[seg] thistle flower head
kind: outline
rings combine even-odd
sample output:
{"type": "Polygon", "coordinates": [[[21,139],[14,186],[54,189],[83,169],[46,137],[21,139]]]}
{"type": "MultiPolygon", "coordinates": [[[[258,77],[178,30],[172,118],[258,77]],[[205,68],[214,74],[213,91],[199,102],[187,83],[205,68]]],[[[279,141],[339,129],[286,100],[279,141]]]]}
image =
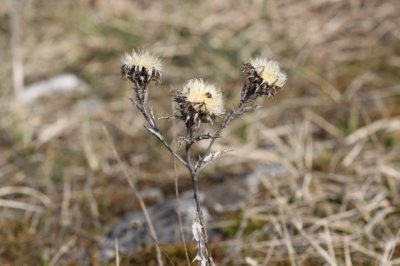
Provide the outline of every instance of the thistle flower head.
{"type": "Polygon", "coordinates": [[[248,81],[248,84],[244,87],[244,91],[242,91],[242,100],[253,100],[258,97],[265,95],[270,96],[268,97],[274,96],[276,92],[284,86],[287,80],[287,75],[281,70],[278,62],[273,60],[269,60],[261,57],[258,57],[251,60],[250,63],[245,64],[243,71],[245,74],[248,81]]]}
{"type": "Polygon", "coordinates": [[[179,110],[186,122],[190,120],[195,123],[204,122],[210,122],[212,123],[214,119],[224,113],[222,94],[220,90],[213,85],[205,83],[202,79],[193,79],[188,81],[181,91],[176,95],[175,100],[178,104],[179,110]]]}
{"type": "Polygon", "coordinates": [[[205,83],[202,79],[192,79],[187,82],[182,91],[183,94],[186,95],[187,100],[194,104],[194,108],[198,111],[207,112],[211,115],[218,116],[224,112],[223,107],[222,92],[213,85],[205,83]]]}
{"type": "Polygon", "coordinates": [[[285,85],[287,78],[286,74],[284,73],[280,70],[280,66],[278,62],[273,60],[269,60],[261,57],[258,57],[250,61],[250,65],[256,70],[258,75],[262,78],[264,84],[265,83],[266,83],[270,85],[274,85],[280,88],[281,88],[285,85]]]}
{"type": "Polygon", "coordinates": [[[130,80],[135,83],[136,81],[140,85],[146,82],[147,83],[152,80],[158,82],[161,80],[162,63],[160,59],[152,55],[147,51],[136,51],[134,50],[130,53],[126,53],[122,60],[122,64],[121,71],[122,77],[130,80]]]}

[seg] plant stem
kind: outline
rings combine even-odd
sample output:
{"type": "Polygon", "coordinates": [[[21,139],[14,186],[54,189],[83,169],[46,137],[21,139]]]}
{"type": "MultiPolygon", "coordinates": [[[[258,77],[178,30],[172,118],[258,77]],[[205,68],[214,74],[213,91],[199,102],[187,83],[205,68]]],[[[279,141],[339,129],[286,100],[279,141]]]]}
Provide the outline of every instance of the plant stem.
{"type": "Polygon", "coordinates": [[[142,114],[144,118],[149,125],[144,127],[159,140],[176,159],[185,166],[187,167],[185,160],[181,158],[167,142],[161,133],[158,128],[152,111],[149,113],[146,107],[147,100],[148,96],[148,85],[141,85],[136,82],[135,87],[136,97],[131,99],[131,100],[142,114]]]}
{"type": "Polygon", "coordinates": [[[238,116],[242,114],[246,111],[245,108],[246,107],[244,103],[240,103],[239,107],[237,109],[231,110],[225,118],[221,125],[212,137],[210,142],[206,150],[201,158],[200,158],[196,168],[194,169],[196,173],[197,174],[201,168],[202,165],[206,156],[210,154],[211,149],[215,142],[217,138],[219,138],[222,132],[230,123],[233,120],[238,116]]]}
{"type": "MultiPolygon", "coordinates": [[[[198,219],[202,229],[202,236],[204,237],[204,241],[207,252],[207,258],[208,262],[212,261],[209,256],[208,245],[208,240],[206,227],[202,210],[199,196],[198,179],[198,172],[193,167],[191,156],[191,147],[193,143],[193,123],[189,120],[186,125],[187,127],[187,138],[188,142],[187,142],[185,147],[186,159],[186,164],[191,176],[194,196],[193,196],[196,203],[196,215],[198,219]]],[[[210,262],[206,265],[211,265],[210,262]]]]}
{"type": "Polygon", "coordinates": [[[194,169],[192,164],[191,155],[191,150],[193,135],[193,124],[189,121],[187,125],[187,135],[188,143],[187,143],[185,148],[186,158],[186,164],[191,176],[194,194],[194,198],[196,202],[197,214],[198,212],[199,216],[201,222],[203,221],[203,217],[199,199],[198,186],[197,174],[194,169]]]}

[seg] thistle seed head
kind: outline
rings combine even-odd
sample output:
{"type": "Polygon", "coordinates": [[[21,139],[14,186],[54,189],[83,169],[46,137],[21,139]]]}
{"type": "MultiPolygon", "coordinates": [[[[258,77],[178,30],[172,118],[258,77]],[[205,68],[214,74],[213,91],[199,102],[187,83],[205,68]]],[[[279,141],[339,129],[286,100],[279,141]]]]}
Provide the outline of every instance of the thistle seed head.
{"type": "Polygon", "coordinates": [[[213,85],[205,83],[202,79],[193,79],[188,81],[181,91],[176,95],[175,100],[178,104],[178,108],[182,116],[185,121],[191,121],[195,124],[199,124],[201,122],[213,122],[216,118],[224,113],[223,105],[222,92],[213,85]]]}
{"type": "Polygon", "coordinates": [[[273,60],[269,60],[261,57],[256,58],[251,60],[250,63],[245,64],[243,71],[245,73],[248,83],[244,87],[242,91],[242,100],[253,100],[264,95],[271,97],[285,85],[287,79],[287,75],[281,70],[278,62],[273,60]]]}
{"type": "Polygon", "coordinates": [[[139,85],[152,81],[159,82],[161,81],[162,63],[160,59],[152,55],[146,51],[136,51],[134,50],[130,53],[126,53],[122,60],[122,64],[121,71],[122,77],[128,79],[134,83],[138,82],[139,85]]]}
{"type": "Polygon", "coordinates": [[[268,60],[264,58],[260,57],[258,57],[250,61],[250,65],[256,70],[258,75],[262,78],[263,82],[263,83],[267,83],[270,85],[274,84],[276,86],[281,88],[285,85],[287,78],[286,74],[284,73],[280,70],[280,66],[278,62],[273,60],[268,60]]]}

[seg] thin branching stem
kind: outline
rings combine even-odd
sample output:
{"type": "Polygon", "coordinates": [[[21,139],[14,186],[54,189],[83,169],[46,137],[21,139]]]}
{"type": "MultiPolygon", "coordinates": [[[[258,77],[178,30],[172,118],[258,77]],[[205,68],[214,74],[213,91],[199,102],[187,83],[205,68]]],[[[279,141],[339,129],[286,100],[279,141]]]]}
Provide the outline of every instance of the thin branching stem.
{"type": "Polygon", "coordinates": [[[241,97],[238,107],[228,112],[218,129],[213,133],[198,133],[201,123],[213,123],[223,112],[221,93],[212,85],[206,84],[200,79],[190,80],[187,85],[174,97],[181,115],[163,117],[168,119],[173,118],[184,121],[187,129],[186,136],[179,137],[178,142],[185,147],[185,155],[181,157],[164,138],[157,126],[153,110],[146,108],[151,81],[159,82],[161,78],[161,64],[159,60],[145,53],[138,53],[134,51],[131,55],[127,55],[121,68],[122,75],[134,83],[135,97],[132,101],[143,115],[148,124],[144,127],[158,139],[177,160],[188,169],[192,180],[193,196],[196,203],[196,217],[192,224],[193,236],[198,245],[198,251],[195,259],[202,265],[210,266],[214,264],[208,249],[208,237],[199,194],[198,179],[201,170],[208,164],[227,152],[226,148],[216,152],[211,152],[213,146],[224,130],[233,120],[246,112],[255,109],[252,105],[257,98],[263,96],[271,97],[286,83],[286,73],[280,72],[279,65],[276,61],[259,58],[254,59],[244,67],[243,71],[246,75],[246,79],[241,90],[241,97]],[[192,153],[192,145],[203,140],[209,141],[204,153],[196,161],[192,153]],[[270,81],[271,77],[276,77],[276,81],[270,81]],[[150,62],[153,67],[148,67],[150,62]],[[263,73],[267,71],[272,73],[263,73]]]}
{"type": "Polygon", "coordinates": [[[194,198],[196,202],[196,210],[201,222],[203,219],[203,217],[200,202],[198,190],[198,182],[197,175],[195,171],[192,163],[191,154],[191,147],[193,143],[192,141],[193,139],[193,124],[189,121],[187,124],[187,139],[190,141],[186,144],[185,149],[185,151],[187,168],[190,173],[192,179],[192,183],[194,192],[194,198]]]}
{"type": "Polygon", "coordinates": [[[148,131],[156,137],[167,149],[180,163],[186,167],[187,167],[187,164],[184,159],[176,153],[166,141],[157,128],[153,128],[149,126],[150,127],[145,127],[148,131]]]}
{"type": "Polygon", "coordinates": [[[211,138],[211,140],[207,147],[205,152],[204,153],[201,157],[196,165],[195,171],[197,174],[200,170],[204,162],[204,160],[210,153],[212,148],[215,143],[215,142],[220,136],[223,130],[237,117],[242,114],[246,111],[246,107],[244,103],[240,103],[239,107],[236,109],[232,110],[225,116],[224,120],[221,125],[211,138]]]}
{"type": "Polygon", "coordinates": [[[195,143],[193,135],[193,130],[194,126],[191,120],[186,123],[187,129],[187,135],[186,137],[188,141],[185,146],[186,160],[188,170],[190,173],[192,181],[193,192],[194,194],[194,199],[196,203],[196,215],[201,226],[202,234],[204,238],[204,243],[206,248],[208,265],[211,265],[212,258],[211,260],[208,249],[208,245],[207,232],[205,224],[204,216],[202,210],[199,196],[198,179],[198,174],[193,166],[192,162],[191,153],[191,146],[195,143]]]}
{"type": "MultiPolygon", "coordinates": [[[[192,164],[191,154],[191,150],[193,135],[193,125],[189,122],[188,121],[187,128],[187,139],[190,141],[186,145],[185,151],[186,155],[186,159],[187,167],[190,173],[192,180],[193,187],[194,193],[194,198],[196,202],[197,214],[202,214],[199,197],[198,188],[198,184],[197,175],[192,164]]],[[[200,220],[202,220],[202,215],[199,215],[200,220]]]]}
{"type": "MultiPolygon", "coordinates": [[[[206,162],[206,158],[211,154],[211,150],[216,141],[221,135],[224,129],[236,118],[247,111],[245,102],[241,102],[238,107],[227,114],[220,126],[213,135],[208,134],[201,134],[195,135],[194,132],[196,128],[194,121],[190,120],[186,121],[187,132],[185,139],[185,156],[181,157],[167,142],[159,130],[152,109],[148,110],[146,106],[148,94],[148,84],[140,84],[136,81],[135,86],[136,97],[132,101],[143,115],[148,125],[144,127],[160,141],[177,160],[188,169],[192,180],[193,195],[196,205],[196,216],[201,228],[201,234],[205,247],[205,254],[207,261],[207,265],[213,265],[208,248],[207,232],[199,194],[198,179],[200,171],[206,162]],[[211,140],[202,156],[195,162],[192,161],[192,151],[191,146],[202,140],[211,140]]],[[[201,247],[199,241],[199,250],[201,247]]]]}
{"type": "Polygon", "coordinates": [[[147,94],[148,90],[148,85],[142,85],[147,87],[142,89],[138,83],[135,84],[136,98],[131,100],[132,101],[140,112],[142,113],[144,118],[147,122],[148,124],[149,125],[144,127],[159,140],[176,159],[187,168],[187,164],[185,160],[175,152],[173,148],[167,142],[159,130],[156,123],[155,118],[151,109],[150,114],[146,107],[147,94]],[[141,96],[140,91],[146,91],[145,95],[141,96]]]}

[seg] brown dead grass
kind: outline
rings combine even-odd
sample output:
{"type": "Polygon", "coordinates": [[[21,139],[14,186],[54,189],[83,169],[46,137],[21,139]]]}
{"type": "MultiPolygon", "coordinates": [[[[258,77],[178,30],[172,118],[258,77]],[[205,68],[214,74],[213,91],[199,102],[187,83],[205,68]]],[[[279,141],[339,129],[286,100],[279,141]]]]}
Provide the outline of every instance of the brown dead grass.
{"type": "MultiPolygon", "coordinates": [[[[241,226],[223,229],[232,233],[226,239],[213,244],[218,264],[262,265],[400,265],[400,197],[400,49],[400,4],[397,0],[337,1],[308,0],[256,1],[136,1],[119,0],[111,2],[103,0],[91,1],[90,6],[76,1],[24,1],[19,13],[24,74],[26,84],[64,72],[74,73],[87,82],[91,88],[89,92],[67,97],[50,97],[30,106],[19,105],[14,99],[11,76],[12,62],[10,42],[11,30],[5,4],[0,7],[0,57],[2,64],[0,71],[0,188],[4,193],[0,195],[0,265],[77,265],[98,263],[98,247],[107,229],[126,213],[139,207],[108,145],[102,128],[107,127],[123,160],[134,176],[139,187],[160,186],[169,194],[173,187],[173,165],[171,159],[156,141],[146,135],[142,120],[127,99],[130,93],[128,85],[119,79],[119,56],[133,47],[148,47],[165,60],[162,89],[153,92],[152,99],[159,115],[170,111],[170,91],[180,87],[188,78],[199,77],[208,79],[223,87],[231,105],[237,98],[242,78],[240,71],[241,63],[253,55],[260,54],[280,60],[288,73],[289,81],[284,90],[273,100],[267,100],[262,103],[266,107],[234,123],[221,143],[233,147],[235,151],[209,168],[206,176],[229,176],[242,174],[257,164],[275,161],[287,166],[292,173],[284,178],[263,178],[263,189],[256,201],[233,220],[241,226]],[[262,149],[266,144],[275,147],[273,152],[262,149]],[[97,105],[93,110],[93,98],[97,105]]],[[[188,186],[184,169],[178,168],[181,186],[188,186]]],[[[175,250],[163,249],[170,254],[181,254],[175,250]]],[[[122,256],[122,265],[130,260],[122,256]]]]}

